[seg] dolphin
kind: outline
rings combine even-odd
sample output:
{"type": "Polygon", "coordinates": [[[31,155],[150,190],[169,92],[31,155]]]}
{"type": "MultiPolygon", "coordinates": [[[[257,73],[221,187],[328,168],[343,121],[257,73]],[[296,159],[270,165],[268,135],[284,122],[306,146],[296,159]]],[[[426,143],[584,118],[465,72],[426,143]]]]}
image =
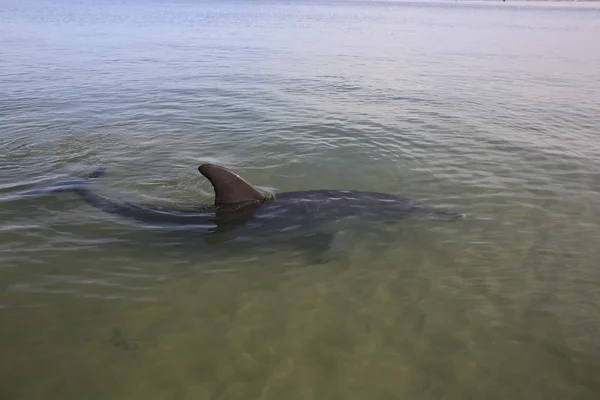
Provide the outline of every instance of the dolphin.
{"type": "Polygon", "coordinates": [[[272,240],[291,239],[300,242],[316,243],[332,253],[343,237],[344,227],[355,226],[356,221],[371,224],[385,224],[409,218],[452,220],[463,219],[466,215],[437,210],[413,200],[384,193],[349,190],[313,190],[276,193],[263,193],[232,170],[216,164],[203,164],[198,167],[199,172],[210,182],[214,190],[214,200],[212,204],[205,203],[170,207],[124,201],[109,198],[90,190],[86,184],[104,175],[107,169],[101,168],[86,177],[44,188],[31,190],[22,194],[29,195],[52,192],[72,192],[80,196],[84,201],[100,210],[151,225],[176,230],[201,231],[206,244],[222,243],[239,238],[268,238],[272,240]]]}

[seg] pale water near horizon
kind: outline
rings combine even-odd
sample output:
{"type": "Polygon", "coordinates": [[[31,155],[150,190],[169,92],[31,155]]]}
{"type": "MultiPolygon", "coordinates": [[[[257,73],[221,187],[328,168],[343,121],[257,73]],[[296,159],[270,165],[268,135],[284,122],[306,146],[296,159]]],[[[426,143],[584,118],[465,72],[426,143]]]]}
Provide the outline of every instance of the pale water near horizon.
{"type": "Polygon", "coordinates": [[[600,7],[591,4],[471,3],[464,2],[412,3],[353,1],[195,1],[107,0],[100,2],[27,0],[2,2],[0,14],[0,400],[47,399],[600,399],[600,102],[600,7]],[[359,234],[345,257],[314,265],[304,252],[286,248],[212,252],[200,243],[173,247],[162,235],[92,208],[67,193],[24,199],[14,195],[19,191],[86,174],[103,165],[109,172],[91,188],[117,197],[164,203],[211,202],[211,187],[196,170],[202,162],[222,163],[265,190],[352,189],[398,194],[469,216],[465,221],[404,221],[382,235],[359,234]]]}

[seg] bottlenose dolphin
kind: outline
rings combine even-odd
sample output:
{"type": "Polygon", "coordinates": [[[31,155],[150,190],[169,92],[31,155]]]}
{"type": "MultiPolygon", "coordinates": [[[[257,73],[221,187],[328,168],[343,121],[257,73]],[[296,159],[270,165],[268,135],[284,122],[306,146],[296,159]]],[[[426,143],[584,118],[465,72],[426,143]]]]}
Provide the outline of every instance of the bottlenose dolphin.
{"type": "Polygon", "coordinates": [[[350,190],[315,190],[286,192],[271,194],[261,192],[233,171],[215,164],[203,164],[198,167],[199,172],[213,185],[215,195],[213,204],[184,205],[177,207],[165,207],[156,205],[115,200],[96,193],[87,187],[87,183],[104,175],[107,170],[100,168],[87,177],[40,189],[32,190],[22,194],[36,194],[44,192],[74,192],[89,204],[101,210],[148,224],[165,228],[201,231],[206,243],[217,243],[241,237],[268,238],[275,240],[284,238],[302,241],[308,239],[326,249],[333,247],[341,227],[348,226],[347,221],[359,221],[375,224],[393,222],[408,218],[416,218],[454,220],[464,218],[464,214],[439,211],[415,201],[390,194],[350,190]]]}

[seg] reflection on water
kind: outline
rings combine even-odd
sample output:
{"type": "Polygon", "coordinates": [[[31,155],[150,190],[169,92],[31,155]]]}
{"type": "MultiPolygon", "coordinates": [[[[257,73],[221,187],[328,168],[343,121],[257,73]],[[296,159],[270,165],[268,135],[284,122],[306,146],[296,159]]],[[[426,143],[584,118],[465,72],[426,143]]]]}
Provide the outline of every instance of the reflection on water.
{"type": "Polygon", "coordinates": [[[419,399],[597,399],[600,393],[600,245],[600,226],[599,57],[590,38],[598,36],[596,5],[421,4],[378,2],[197,3],[188,1],[159,3],[143,0],[89,4],[37,0],[13,3],[0,12],[0,170],[0,399],[98,398],[157,399],[392,399],[408,397],[419,399]],[[419,200],[439,208],[468,213],[462,221],[407,220],[384,229],[354,230],[342,223],[328,228],[353,231],[344,256],[321,264],[312,263],[310,251],[258,242],[250,246],[206,246],[201,235],[172,235],[102,213],[67,192],[25,199],[15,193],[107,167],[109,173],[90,188],[117,198],[161,204],[211,202],[212,190],[195,168],[206,161],[227,165],[261,188],[274,192],[332,188],[387,192],[419,200]]]}

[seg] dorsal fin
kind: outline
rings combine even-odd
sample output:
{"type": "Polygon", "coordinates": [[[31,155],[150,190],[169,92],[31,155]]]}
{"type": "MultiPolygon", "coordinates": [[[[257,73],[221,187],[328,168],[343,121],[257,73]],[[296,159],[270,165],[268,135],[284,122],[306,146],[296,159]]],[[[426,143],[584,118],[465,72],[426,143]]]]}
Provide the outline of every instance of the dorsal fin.
{"type": "Polygon", "coordinates": [[[199,172],[207,178],[211,183],[215,191],[215,205],[232,204],[253,201],[264,201],[266,197],[237,174],[221,166],[213,164],[203,164],[198,167],[199,172]]]}

